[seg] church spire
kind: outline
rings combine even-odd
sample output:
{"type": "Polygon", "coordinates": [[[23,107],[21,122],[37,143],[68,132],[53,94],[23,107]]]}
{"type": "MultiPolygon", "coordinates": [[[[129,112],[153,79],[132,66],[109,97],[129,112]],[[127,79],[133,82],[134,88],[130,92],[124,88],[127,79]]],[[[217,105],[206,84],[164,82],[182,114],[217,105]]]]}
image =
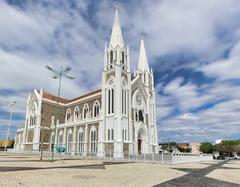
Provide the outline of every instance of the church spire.
{"type": "Polygon", "coordinates": [[[145,48],[144,44],[143,37],[141,37],[140,52],[139,56],[138,71],[143,71],[141,72],[148,71],[149,71],[149,68],[148,61],[145,48]]]}
{"type": "Polygon", "coordinates": [[[116,46],[120,46],[120,48],[123,48],[124,47],[124,43],[121,29],[120,23],[118,6],[116,4],[116,7],[114,21],[112,29],[111,38],[109,46],[112,46],[114,49],[116,46]]]}

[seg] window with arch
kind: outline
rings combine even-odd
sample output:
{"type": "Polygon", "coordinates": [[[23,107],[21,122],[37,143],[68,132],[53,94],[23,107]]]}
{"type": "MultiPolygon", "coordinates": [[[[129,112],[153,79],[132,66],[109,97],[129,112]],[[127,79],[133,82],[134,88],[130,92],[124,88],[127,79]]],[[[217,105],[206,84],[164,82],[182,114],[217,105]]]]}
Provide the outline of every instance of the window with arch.
{"type": "Polygon", "coordinates": [[[36,113],[36,105],[35,102],[31,110],[29,122],[29,126],[32,127],[32,126],[36,125],[36,118],[37,120],[36,113]]]}
{"type": "Polygon", "coordinates": [[[84,152],[84,132],[82,128],[80,128],[78,134],[78,152],[80,153],[84,152]]]}
{"type": "Polygon", "coordinates": [[[100,105],[99,101],[95,101],[93,108],[93,117],[98,117],[100,110],[100,105]]]}
{"type": "Polygon", "coordinates": [[[127,101],[128,97],[126,96],[128,96],[127,91],[127,87],[126,89],[127,83],[125,78],[123,78],[122,81],[122,114],[125,114],[126,116],[127,112],[127,101]]]}
{"type": "Polygon", "coordinates": [[[91,129],[90,134],[90,151],[95,153],[96,151],[97,153],[97,138],[96,129],[91,129]]]}
{"type": "Polygon", "coordinates": [[[73,151],[72,147],[73,148],[72,146],[73,142],[73,136],[71,128],[68,132],[67,139],[67,150],[68,152],[72,152],[73,151]]]}
{"type": "Polygon", "coordinates": [[[108,89],[108,114],[113,114],[114,112],[114,89],[112,88],[110,89],[108,89]]]}
{"type": "Polygon", "coordinates": [[[63,132],[61,130],[58,136],[58,145],[61,146],[63,145],[63,132]]]}
{"type": "Polygon", "coordinates": [[[127,130],[126,129],[122,129],[122,139],[123,141],[127,141],[127,130]]]}
{"type": "Polygon", "coordinates": [[[88,104],[84,104],[83,111],[83,119],[86,119],[88,116],[87,117],[89,110],[88,104]]]}
{"type": "Polygon", "coordinates": [[[72,110],[68,109],[66,115],[66,120],[69,121],[70,121],[71,117],[71,111],[72,110]]]}
{"type": "Polygon", "coordinates": [[[140,110],[138,112],[138,120],[144,122],[144,119],[143,112],[144,111],[140,110]]]}
{"type": "Polygon", "coordinates": [[[125,55],[123,50],[122,55],[122,62],[123,66],[125,62],[124,58],[125,60],[125,55]]]}
{"type": "Polygon", "coordinates": [[[54,139],[55,137],[54,136],[54,132],[52,132],[51,137],[51,144],[54,144],[55,143],[54,139]]]}
{"type": "Polygon", "coordinates": [[[114,129],[108,129],[108,141],[113,141],[114,139],[114,129]]]}
{"type": "Polygon", "coordinates": [[[111,77],[108,82],[108,86],[109,88],[107,90],[107,113],[109,114],[113,114],[114,112],[114,106],[115,108],[114,103],[114,89],[113,87],[114,79],[115,78],[111,77]]]}
{"type": "MultiPolygon", "coordinates": [[[[111,49],[110,54],[110,62],[112,65],[113,61],[113,51],[111,49]]],[[[110,67],[111,69],[111,66],[110,67]]]]}
{"type": "Polygon", "coordinates": [[[75,112],[74,113],[75,119],[79,119],[80,113],[78,105],[76,108],[75,106],[75,112]]]}

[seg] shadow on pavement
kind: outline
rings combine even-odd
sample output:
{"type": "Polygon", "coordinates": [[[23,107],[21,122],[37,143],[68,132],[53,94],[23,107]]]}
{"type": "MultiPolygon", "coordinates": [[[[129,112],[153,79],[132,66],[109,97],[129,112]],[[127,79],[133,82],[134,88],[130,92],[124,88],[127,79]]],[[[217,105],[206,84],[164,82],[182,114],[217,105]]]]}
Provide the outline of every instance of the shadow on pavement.
{"type": "Polygon", "coordinates": [[[216,169],[226,168],[225,167],[221,167],[229,161],[227,160],[216,164],[212,164],[212,165],[202,169],[198,169],[178,168],[171,168],[173,169],[186,172],[190,172],[189,173],[183,176],[170,180],[160,184],[155,185],[154,187],[240,187],[240,185],[238,184],[227,182],[222,181],[220,180],[209,178],[204,175],[206,175],[216,169]]]}

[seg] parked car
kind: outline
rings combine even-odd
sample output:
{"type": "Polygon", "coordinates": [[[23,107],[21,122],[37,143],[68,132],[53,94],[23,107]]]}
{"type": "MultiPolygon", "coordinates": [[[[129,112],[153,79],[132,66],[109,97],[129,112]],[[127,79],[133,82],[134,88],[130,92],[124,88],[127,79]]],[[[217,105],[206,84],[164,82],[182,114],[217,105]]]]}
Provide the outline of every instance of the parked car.
{"type": "Polygon", "coordinates": [[[225,160],[225,157],[221,155],[220,155],[216,157],[218,158],[216,159],[221,160],[225,160]]]}

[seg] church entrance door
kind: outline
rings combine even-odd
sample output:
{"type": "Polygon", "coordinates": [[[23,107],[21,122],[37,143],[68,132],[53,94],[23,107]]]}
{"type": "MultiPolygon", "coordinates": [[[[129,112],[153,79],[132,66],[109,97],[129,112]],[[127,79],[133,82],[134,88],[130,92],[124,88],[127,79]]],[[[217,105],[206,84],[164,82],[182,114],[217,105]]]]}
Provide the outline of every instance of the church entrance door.
{"type": "Polygon", "coordinates": [[[142,140],[140,139],[138,139],[138,154],[141,154],[141,152],[142,140]]]}

